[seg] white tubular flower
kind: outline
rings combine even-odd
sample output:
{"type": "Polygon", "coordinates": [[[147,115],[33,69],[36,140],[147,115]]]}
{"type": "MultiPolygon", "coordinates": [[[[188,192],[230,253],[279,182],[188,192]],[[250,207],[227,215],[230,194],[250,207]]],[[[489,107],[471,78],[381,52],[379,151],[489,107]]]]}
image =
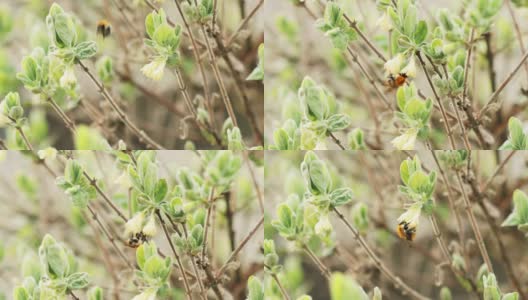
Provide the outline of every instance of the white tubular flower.
{"type": "Polygon", "coordinates": [[[314,149],[315,150],[328,150],[328,148],[326,142],[321,140],[322,141],[318,141],[314,149]]]}
{"type": "Polygon", "coordinates": [[[11,122],[4,114],[0,113],[0,127],[3,127],[11,123],[11,122]]]}
{"type": "Polygon", "coordinates": [[[117,184],[119,184],[122,188],[127,189],[131,187],[132,185],[130,178],[126,171],[124,171],[120,176],[116,178],[114,182],[117,184]]]}
{"type": "Polygon", "coordinates": [[[384,65],[384,67],[386,71],[389,75],[396,75],[400,73],[401,68],[404,61],[404,56],[400,53],[394,57],[386,62],[384,65]]]}
{"type": "Polygon", "coordinates": [[[414,150],[416,140],[418,131],[416,128],[410,128],[407,130],[401,135],[395,138],[391,141],[392,145],[398,150],[414,150]]]}
{"type": "Polygon", "coordinates": [[[393,29],[393,28],[389,15],[386,13],[385,13],[377,20],[376,25],[376,26],[381,28],[381,29],[385,31],[389,31],[393,29]]]}
{"type": "Polygon", "coordinates": [[[416,203],[412,205],[397,219],[398,223],[400,223],[407,224],[409,228],[413,229],[417,227],[419,223],[419,218],[421,213],[422,205],[421,203],[416,203]]]}
{"type": "Polygon", "coordinates": [[[132,300],[156,300],[157,289],[153,288],[148,288],[148,289],[144,291],[140,294],[135,296],[132,300]]]}
{"type": "Polygon", "coordinates": [[[315,233],[320,236],[325,236],[330,233],[333,229],[332,225],[329,220],[328,215],[321,215],[318,222],[315,226],[315,233]]]}
{"type": "Polygon", "coordinates": [[[65,71],[60,79],[60,86],[64,88],[70,88],[75,87],[75,86],[77,83],[77,79],[74,72],[73,67],[69,66],[67,67],[66,67],[65,71]]]}
{"type": "Polygon", "coordinates": [[[139,213],[134,216],[134,217],[127,221],[125,225],[125,233],[128,235],[132,234],[133,235],[134,235],[138,233],[142,230],[145,217],[142,211],[139,213]]]}
{"type": "Polygon", "coordinates": [[[416,65],[414,56],[412,56],[409,62],[405,68],[401,70],[401,74],[402,73],[407,75],[407,77],[414,78],[416,77],[416,65]]]}
{"type": "Polygon", "coordinates": [[[157,231],[156,223],[155,221],[154,214],[151,214],[151,215],[148,221],[144,227],[143,227],[142,231],[146,236],[151,237],[156,235],[157,231]]]}
{"type": "Polygon", "coordinates": [[[57,155],[57,151],[56,149],[52,147],[48,147],[48,148],[41,150],[38,151],[38,157],[42,160],[55,160],[57,155]]]}
{"type": "Polygon", "coordinates": [[[157,57],[159,58],[156,58],[150,63],[142,67],[141,71],[145,76],[154,80],[160,80],[163,76],[166,63],[167,59],[161,57],[157,57]]]}

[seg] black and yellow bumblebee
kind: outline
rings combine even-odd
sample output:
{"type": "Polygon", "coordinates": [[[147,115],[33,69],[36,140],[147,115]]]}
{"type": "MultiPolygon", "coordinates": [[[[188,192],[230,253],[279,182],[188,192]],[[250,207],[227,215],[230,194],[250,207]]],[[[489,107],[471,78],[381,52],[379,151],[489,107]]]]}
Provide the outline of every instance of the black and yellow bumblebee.
{"type": "Polygon", "coordinates": [[[416,235],[416,227],[411,225],[405,221],[401,221],[398,225],[396,231],[398,236],[402,239],[409,240],[407,241],[412,241],[415,239],[416,235]]]}
{"type": "Polygon", "coordinates": [[[107,20],[103,19],[97,22],[97,35],[99,35],[103,37],[104,38],[108,37],[111,33],[111,25],[107,20]]]}
{"type": "Polygon", "coordinates": [[[133,248],[137,248],[142,244],[148,241],[147,236],[142,232],[140,232],[136,234],[131,236],[130,237],[126,243],[127,246],[133,248]]]}

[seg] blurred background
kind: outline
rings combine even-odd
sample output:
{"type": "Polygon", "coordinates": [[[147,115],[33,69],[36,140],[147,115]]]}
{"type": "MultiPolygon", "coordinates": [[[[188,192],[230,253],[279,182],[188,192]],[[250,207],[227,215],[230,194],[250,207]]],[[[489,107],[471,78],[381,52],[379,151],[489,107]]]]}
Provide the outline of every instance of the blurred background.
{"type": "MultiPolygon", "coordinates": [[[[185,117],[189,115],[182,94],[178,87],[175,74],[166,68],[162,81],[154,81],[144,76],[139,70],[150,61],[149,54],[143,42],[145,38],[145,17],[153,10],[146,2],[158,8],[164,8],[169,19],[175,23],[184,24],[173,1],[136,0],[132,1],[118,0],[57,0],[64,10],[75,15],[81,39],[98,41],[98,54],[85,64],[96,75],[95,63],[103,56],[111,57],[113,64],[114,78],[106,87],[134,123],[154,140],[168,149],[183,149],[186,141],[193,142],[197,149],[219,148],[203,137],[193,121],[185,117]],[[107,19],[111,25],[112,34],[104,40],[96,37],[97,21],[107,19]]],[[[14,75],[21,69],[21,59],[38,46],[48,49],[48,40],[45,18],[53,1],[41,0],[4,0],[0,5],[0,93],[0,100],[10,91],[18,91],[29,120],[29,140],[39,149],[52,145],[58,149],[75,149],[72,136],[53,110],[26,90],[14,75]]],[[[252,124],[262,133],[263,129],[263,86],[261,81],[245,81],[247,77],[258,64],[258,47],[263,41],[263,16],[261,10],[257,10],[245,27],[229,45],[228,56],[234,70],[242,80],[242,85],[247,95],[248,104],[244,102],[237,90],[229,67],[216,50],[220,70],[235,112],[244,141],[248,146],[261,145],[252,124]],[[252,111],[253,116],[249,119],[246,106],[252,111]]],[[[120,138],[132,149],[144,149],[145,145],[126,128],[99,92],[97,87],[79,67],[74,68],[79,82],[82,101],[76,103],[67,97],[56,100],[70,118],[78,125],[86,125],[108,140],[114,146],[120,138]]],[[[222,36],[226,42],[257,4],[259,0],[219,0],[217,19],[222,36]]],[[[189,95],[197,107],[203,99],[203,81],[193,54],[190,40],[184,37],[180,49],[183,57],[182,68],[189,95]]],[[[213,127],[219,135],[227,115],[205,48],[201,47],[199,51],[203,61],[212,104],[213,127]]],[[[0,138],[7,140],[12,149],[16,149],[14,142],[14,133],[0,129],[0,138]]],[[[203,43],[201,32],[194,25],[195,35],[203,43]]]]}
{"type": "MultiPolygon", "coordinates": [[[[408,285],[428,297],[439,299],[439,292],[442,287],[450,288],[454,299],[481,299],[482,294],[470,293],[463,289],[445,262],[432,230],[431,223],[422,212],[415,241],[409,242],[398,238],[396,234],[397,219],[405,210],[405,204],[410,202],[397,188],[401,185],[399,169],[400,163],[409,156],[416,154],[422,162],[423,169],[438,170],[430,151],[422,151],[406,153],[395,151],[316,151],[317,156],[327,163],[334,188],[347,187],[352,189],[355,196],[352,202],[339,208],[345,217],[358,229],[382,262],[408,285]],[[366,205],[367,223],[355,223],[359,217],[356,208],[361,205],[366,205]]],[[[305,184],[299,168],[305,153],[300,151],[268,151],[266,155],[265,191],[266,209],[265,238],[274,240],[284,268],[280,278],[291,297],[295,298],[305,293],[316,299],[330,299],[328,282],[310,258],[291,242],[281,237],[271,225],[271,221],[278,218],[276,212],[279,204],[286,201],[290,195],[297,195],[302,198],[305,192],[305,184]]],[[[343,272],[355,279],[369,294],[377,285],[382,291],[383,299],[411,299],[402,294],[379,270],[340,220],[333,213],[328,216],[334,229],[331,242],[314,239],[310,246],[331,272],[343,272]]],[[[487,200],[485,204],[494,222],[499,226],[512,211],[512,192],[517,188],[527,193],[528,177],[525,171],[528,163],[528,153],[517,152],[507,163],[486,191],[487,200]]],[[[528,272],[522,266],[528,263],[528,258],[525,254],[528,246],[528,239],[515,227],[498,227],[515,275],[519,280],[521,288],[528,286],[528,272]]],[[[472,208],[489,254],[501,289],[504,293],[515,291],[503,261],[499,247],[483,212],[474,201],[472,208]]],[[[434,197],[436,204],[435,214],[445,243],[453,253],[460,251],[455,217],[449,207],[446,189],[437,171],[437,181],[434,197]]],[[[461,195],[455,192],[455,204],[460,213],[466,240],[466,248],[469,261],[468,268],[472,280],[483,263],[471,227],[463,210],[461,195]]],[[[472,167],[476,181],[481,184],[491,176],[497,167],[496,158],[505,159],[508,154],[489,151],[472,151],[472,167]]],[[[453,171],[449,171],[444,167],[448,180],[452,186],[457,186],[453,171]]],[[[281,299],[280,294],[270,295],[270,299],[281,299]]],[[[470,199],[474,200],[468,187],[470,199]]],[[[442,151],[435,151],[438,157],[442,151]]]]}

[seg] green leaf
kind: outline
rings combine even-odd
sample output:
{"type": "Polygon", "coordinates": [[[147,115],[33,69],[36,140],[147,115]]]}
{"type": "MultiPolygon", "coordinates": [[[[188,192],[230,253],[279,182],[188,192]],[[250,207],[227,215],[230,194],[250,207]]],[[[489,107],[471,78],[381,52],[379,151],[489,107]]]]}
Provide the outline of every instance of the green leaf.
{"type": "Polygon", "coordinates": [[[252,72],[246,79],[247,80],[263,80],[264,78],[264,45],[263,43],[259,45],[258,51],[259,61],[257,66],[252,72]]]}
{"type": "Polygon", "coordinates": [[[79,183],[83,175],[83,171],[81,166],[80,165],[76,160],[70,159],[69,159],[66,164],[65,171],[65,178],[68,182],[73,183],[79,183]]]}
{"type": "Polygon", "coordinates": [[[528,223],[528,196],[520,190],[515,190],[513,196],[513,210],[503,223],[502,222],[501,226],[515,226],[528,223]]]}
{"type": "Polygon", "coordinates": [[[196,244],[196,246],[201,246],[203,243],[203,228],[201,224],[198,224],[194,226],[191,232],[191,235],[194,240],[195,240],[196,244]]]}
{"type": "Polygon", "coordinates": [[[424,42],[427,36],[428,30],[427,24],[424,20],[420,20],[414,32],[414,40],[417,46],[424,42]]]}
{"type": "Polygon", "coordinates": [[[23,287],[16,287],[13,291],[13,299],[16,300],[30,300],[30,298],[25,288],[23,287]]]}
{"type": "Polygon", "coordinates": [[[314,195],[325,194],[329,191],[331,184],[331,178],[325,163],[320,160],[316,160],[308,163],[308,173],[305,173],[305,183],[309,186],[310,190],[314,195]]]}
{"type": "Polygon", "coordinates": [[[326,121],[328,125],[328,129],[331,133],[332,132],[343,130],[349,127],[351,123],[351,119],[347,115],[341,114],[336,114],[334,115],[333,115],[329,118],[326,121]]]}
{"type": "Polygon", "coordinates": [[[368,296],[363,289],[357,282],[350,277],[341,273],[332,273],[330,280],[330,288],[331,300],[342,300],[346,299],[363,300],[369,300],[368,296]]]}
{"type": "Polygon", "coordinates": [[[153,38],[153,35],[155,30],[154,17],[153,13],[149,13],[145,19],[145,26],[147,35],[151,38],[153,38]]]}
{"type": "Polygon", "coordinates": [[[343,205],[350,202],[354,196],[352,190],[349,188],[340,188],[335,190],[330,193],[330,198],[332,205],[336,207],[339,206],[343,205]]]}
{"type": "Polygon", "coordinates": [[[141,270],[145,269],[144,268],[145,261],[147,257],[145,255],[145,247],[149,246],[147,245],[149,244],[143,244],[139,246],[136,251],[136,260],[138,265],[141,270]]]}
{"type": "Polygon", "coordinates": [[[486,300],[500,300],[500,293],[501,295],[495,275],[491,273],[491,274],[483,276],[483,288],[484,286],[483,299],[486,300]]]}
{"type": "Polygon", "coordinates": [[[418,192],[423,192],[429,186],[430,180],[429,182],[429,177],[422,171],[417,171],[413,173],[409,179],[409,181],[408,185],[413,191],[418,192]]]}
{"type": "Polygon", "coordinates": [[[402,180],[405,185],[408,185],[408,181],[410,176],[410,170],[409,165],[410,161],[408,160],[404,160],[400,165],[400,176],[402,180]]]}
{"type": "Polygon", "coordinates": [[[157,203],[158,203],[162,202],[167,194],[168,190],[168,188],[167,183],[165,179],[160,179],[156,184],[155,190],[154,193],[154,198],[157,203]]]}
{"type": "Polygon", "coordinates": [[[74,137],[75,149],[78,150],[110,150],[111,148],[106,139],[102,136],[100,132],[94,128],[83,125],[78,126],[74,137]]]}
{"type": "Polygon", "coordinates": [[[75,55],[76,59],[81,60],[89,58],[93,56],[97,53],[97,46],[95,42],[93,41],[86,41],[79,43],[75,48],[75,55]]]}
{"type": "Polygon", "coordinates": [[[163,259],[156,255],[157,256],[152,256],[145,261],[144,268],[143,270],[150,278],[155,279],[161,278],[164,272],[165,268],[165,264],[163,259]]]}
{"type": "Polygon", "coordinates": [[[413,34],[414,34],[417,23],[416,12],[416,8],[414,5],[410,5],[407,10],[404,18],[403,25],[403,32],[407,37],[412,38],[413,34]]]}
{"type": "Polygon", "coordinates": [[[277,208],[277,212],[278,218],[282,226],[286,228],[292,228],[292,226],[294,222],[293,213],[290,207],[285,203],[281,203],[277,208]]]}
{"type": "Polygon", "coordinates": [[[447,287],[442,287],[440,291],[440,300],[450,300],[454,299],[452,297],[451,290],[447,287]]]}
{"type": "Polygon", "coordinates": [[[90,300],[103,300],[103,290],[99,287],[92,287],[87,293],[87,299],[90,300]]]}
{"type": "Polygon", "coordinates": [[[258,278],[253,275],[249,277],[248,282],[248,295],[247,300],[264,300],[264,288],[262,284],[258,278]]]}
{"type": "Polygon", "coordinates": [[[39,248],[39,256],[41,263],[44,268],[44,272],[53,279],[58,278],[63,278],[69,273],[70,269],[69,259],[64,248],[57,243],[48,233],[44,238],[39,248]]]}
{"type": "Polygon", "coordinates": [[[512,292],[514,293],[509,293],[502,296],[501,300],[518,300],[519,298],[519,294],[516,292],[512,292]]]}
{"type": "Polygon", "coordinates": [[[286,131],[282,128],[278,128],[274,133],[273,135],[274,139],[274,143],[278,151],[279,150],[292,150],[294,149],[289,149],[289,137],[286,131]]]}
{"type": "Polygon", "coordinates": [[[79,272],[71,275],[67,277],[67,283],[68,289],[72,290],[81,289],[85,288],[89,283],[88,276],[88,274],[84,272],[79,272]]]}
{"type": "Polygon", "coordinates": [[[358,202],[353,208],[351,212],[351,215],[354,226],[357,228],[360,233],[366,233],[369,225],[368,208],[366,204],[362,202],[358,202]]]}
{"type": "Polygon", "coordinates": [[[522,124],[520,120],[514,117],[511,117],[508,124],[510,135],[511,144],[515,150],[525,150],[527,147],[527,138],[523,131],[522,124]]]}
{"type": "Polygon", "coordinates": [[[160,45],[167,47],[173,47],[178,44],[178,40],[176,36],[173,28],[167,24],[161,24],[155,31],[154,33],[153,40],[157,42],[160,45]]]}
{"type": "Polygon", "coordinates": [[[364,141],[364,133],[360,128],[356,128],[353,130],[347,135],[349,148],[352,150],[363,150],[367,149],[367,148],[364,141]]]}

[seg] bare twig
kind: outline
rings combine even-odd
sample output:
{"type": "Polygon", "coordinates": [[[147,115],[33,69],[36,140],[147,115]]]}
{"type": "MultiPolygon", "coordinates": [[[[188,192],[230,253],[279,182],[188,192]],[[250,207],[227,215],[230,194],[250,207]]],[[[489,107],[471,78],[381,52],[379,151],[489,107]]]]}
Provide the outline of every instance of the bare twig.
{"type": "Polygon", "coordinates": [[[254,225],[252,229],[231,254],[224,264],[217,272],[215,276],[217,278],[218,278],[224,273],[230,262],[234,260],[237,256],[238,254],[254,235],[263,223],[264,221],[264,216],[262,215],[256,225],[254,225]]]}
{"type": "Polygon", "coordinates": [[[81,66],[82,69],[90,78],[99,89],[99,91],[103,96],[110,104],[113,109],[118,115],[121,121],[143,142],[147,143],[148,146],[158,149],[164,149],[161,145],[157,143],[148,136],[144,131],[139,129],[136,125],[132,123],[128,117],[119,106],[118,104],[108,92],[105,88],[103,84],[99,82],[87,67],[86,67],[80,60],[76,62],[81,66]]]}
{"type": "Polygon", "coordinates": [[[439,106],[442,114],[444,127],[450,141],[451,147],[452,149],[456,149],[456,145],[454,141],[448,120],[444,107],[440,98],[437,93],[433,83],[427,70],[424,62],[419,51],[415,52],[419,60],[427,79],[439,106]]]}
{"type": "Polygon", "coordinates": [[[475,236],[475,239],[479,248],[482,257],[486,265],[489,272],[493,274],[493,269],[492,264],[483,240],[482,235],[476,221],[476,219],[473,213],[470,202],[465,189],[460,175],[458,170],[454,171],[459,184],[460,189],[462,192],[464,202],[464,206],[470,223],[475,236]]]}
{"type": "Polygon", "coordinates": [[[416,299],[425,300],[429,298],[422,295],[418,292],[410,287],[400,278],[394,274],[391,270],[387,268],[375,253],[370,247],[359,233],[348,221],[341,212],[334,207],[333,210],[338,216],[339,218],[346,226],[352,233],[354,237],[374,262],[377,268],[389,278],[395,285],[411,295],[416,299]]]}
{"type": "Polygon", "coordinates": [[[167,240],[170,246],[174,256],[176,259],[181,275],[183,278],[185,291],[186,293],[187,299],[192,300],[191,291],[185,271],[179,255],[178,255],[174,246],[171,238],[167,230],[165,222],[161,215],[159,211],[156,211],[156,214],[161,224],[167,240]]]}
{"type": "Polygon", "coordinates": [[[528,57],[528,52],[526,52],[522,57],[521,59],[515,67],[508,75],[498,87],[496,91],[490,96],[485,105],[480,111],[479,114],[479,119],[483,117],[493,104],[497,103],[499,100],[498,96],[509,83],[517,72],[521,68],[528,57]]]}

